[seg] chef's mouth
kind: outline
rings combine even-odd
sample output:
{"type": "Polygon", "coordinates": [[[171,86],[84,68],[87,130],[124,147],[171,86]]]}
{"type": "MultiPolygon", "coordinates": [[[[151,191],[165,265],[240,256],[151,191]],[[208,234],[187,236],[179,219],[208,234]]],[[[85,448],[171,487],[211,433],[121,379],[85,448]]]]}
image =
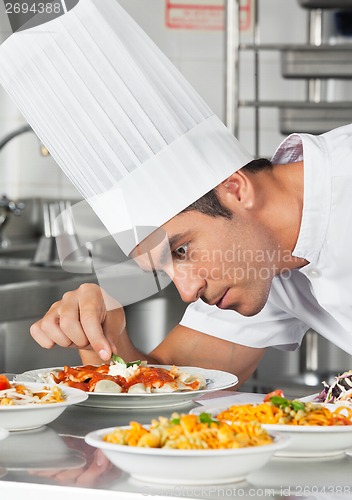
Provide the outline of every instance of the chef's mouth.
{"type": "Polygon", "coordinates": [[[202,297],[202,300],[209,305],[214,306],[216,306],[220,308],[224,308],[223,303],[225,302],[225,298],[229,289],[227,289],[221,297],[214,300],[209,300],[204,297],[202,297]]]}
{"type": "Polygon", "coordinates": [[[223,295],[218,301],[215,305],[219,308],[222,309],[226,309],[228,304],[227,303],[227,296],[229,289],[227,289],[223,295]]]}

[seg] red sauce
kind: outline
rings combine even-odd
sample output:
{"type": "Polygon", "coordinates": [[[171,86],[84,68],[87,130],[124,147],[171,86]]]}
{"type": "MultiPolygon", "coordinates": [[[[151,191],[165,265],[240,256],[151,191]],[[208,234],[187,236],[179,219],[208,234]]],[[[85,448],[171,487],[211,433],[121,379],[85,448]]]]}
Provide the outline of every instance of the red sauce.
{"type": "Polygon", "coordinates": [[[56,383],[63,383],[71,387],[77,388],[87,392],[93,392],[96,384],[99,380],[110,380],[118,384],[122,388],[122,392],[127,392],[130,387],[136,384],[141,383],[150,388],[155,387],[161,387],[166,383],[170,383],[174,382],[174,376],[167,370],[163,368],[150,367],[140,366],[134,376],[127,381],[124,377],[108,375],[109,368],[110,364],[105,364],[98,367],[93,365],[86,365],[79,367],[75,367],[64,366],[63,370],[56,374],[52,374],[56,383]]]}
{"type": "Polygon", "coordinates": [[[170,372],[163,368],[147,367],[140,367],[136,374],[132,378],[128,380],[127,385],[128,388],[138,383],[143,383],[147,387],[151,387],[156,384],[158,387],[162,387],[166,383],[171,383],[174,381],[174,377],[170,373],[170,372]]]}

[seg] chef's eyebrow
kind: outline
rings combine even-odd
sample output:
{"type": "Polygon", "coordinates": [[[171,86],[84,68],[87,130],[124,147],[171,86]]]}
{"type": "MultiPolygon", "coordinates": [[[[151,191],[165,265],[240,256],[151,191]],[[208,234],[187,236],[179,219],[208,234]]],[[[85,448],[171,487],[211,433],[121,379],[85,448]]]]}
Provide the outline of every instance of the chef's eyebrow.
{"type": "Polygon", "coordinates": [[[158,267],[161,267],[165,265],[171,252],[171,248],[175,245],[180,238],[182,234],[178,234],[171,236],[164,244],[160,253],[157,264],[158,264],[158,267]]]}

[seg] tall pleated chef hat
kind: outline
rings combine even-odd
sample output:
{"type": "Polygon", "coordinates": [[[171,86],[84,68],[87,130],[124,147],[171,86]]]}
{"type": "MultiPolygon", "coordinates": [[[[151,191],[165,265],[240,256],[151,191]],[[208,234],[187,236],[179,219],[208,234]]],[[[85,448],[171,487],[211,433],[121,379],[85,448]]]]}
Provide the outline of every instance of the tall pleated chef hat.
{"type": "Polygon", "coordinates": [[[127,254],[155,228],[159,227],[247,163],[253,159],[162,52],[115,0],[80,0],[74,8],[64,15],[43,24],[14,33],[0,46],[0,81],[26,119],[58,164],[78,189],[122,249],[127,254]],[[132,239],[122,240],[118,235],[129,230],[135,235],[132,239]],[[143,231],[132,231],[137,227],[148,228],[143,231]]]}

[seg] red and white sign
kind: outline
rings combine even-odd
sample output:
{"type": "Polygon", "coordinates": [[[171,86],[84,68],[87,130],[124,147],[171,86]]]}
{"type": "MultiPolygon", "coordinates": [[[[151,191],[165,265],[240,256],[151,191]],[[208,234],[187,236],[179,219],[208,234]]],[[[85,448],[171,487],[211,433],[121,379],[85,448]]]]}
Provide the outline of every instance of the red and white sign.
{"type": "MultiPolygon", "coordinates": [[[[171,29],[216,30],[223,30],[225,25],[225,4],[226,0],[166,0],[165,21],[166,26],[171,29]]],[[[251,4],[252,0],[241,0],[240,7],[240,30],[246,30],[250,29],[252,21],[252,8],[251,4]]]]}

